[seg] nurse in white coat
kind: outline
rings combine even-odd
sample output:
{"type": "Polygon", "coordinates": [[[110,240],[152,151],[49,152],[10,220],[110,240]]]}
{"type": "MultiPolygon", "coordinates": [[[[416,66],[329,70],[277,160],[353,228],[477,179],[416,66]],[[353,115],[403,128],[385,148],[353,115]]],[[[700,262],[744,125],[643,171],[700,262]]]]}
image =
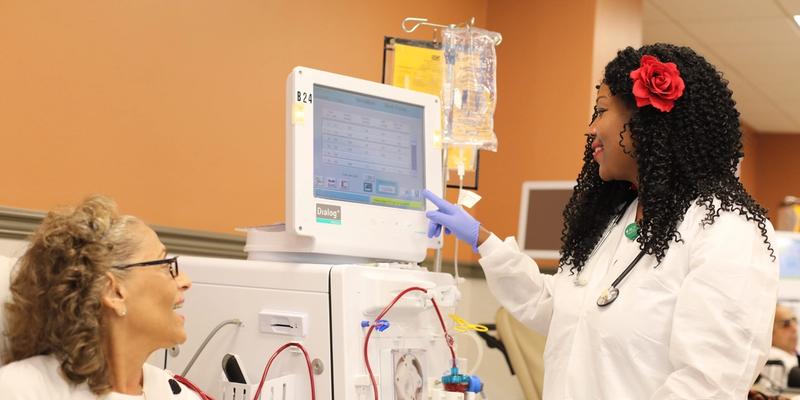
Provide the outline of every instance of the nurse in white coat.
{"type": "Polygon", "coordinates": [[[499,240],[462,209],[426,192],[427,196],[440,210],[427,212],[432,222],[429,235],[438,235],[442,227],[473,246],[480,254],[488,285],[501,304],[527,326],[547,336],[543,399],[745,399],[769,352],[778,270],[772,244],[773,229],[762,208],[745,190],[734,173],[742,153],[741,131],[731,92],[715,68],[689,48],[658,44],[623,50],[606,66],[585,148],[584,163],[566,210],[559,271],[553,275],[541,274],[535,262],[520,252],[514,239],[499,240]]]}
{"type": "Polygon", "coordinates": [[[187,381],[144,362],[154,350],[173,346],[185,341],[184,318],[177,312],[192,281],[178,270],[177,258],[167,258],[165,248],[153,230],[134,217],[118,214],[114,203],[108,198],[97,196],[87,200],[73,210],[49,213],[32,238],[29,247],[14,269],[10,285],[11,299],[5,305],[7,322],[5,332],[9,348],[3,360],[10,363],[0,368],[0,398],[7,400],[107,399],[114,400],[200,399],[205,397],[187,381]]]}

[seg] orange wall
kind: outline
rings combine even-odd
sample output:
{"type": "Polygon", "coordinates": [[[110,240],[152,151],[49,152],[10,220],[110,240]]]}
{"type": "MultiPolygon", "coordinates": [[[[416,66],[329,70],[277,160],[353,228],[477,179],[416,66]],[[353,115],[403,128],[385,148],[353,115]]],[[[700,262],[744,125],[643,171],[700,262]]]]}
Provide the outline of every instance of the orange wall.
{"type": "MultiPolygon", "coordinates": [[[[591,75],[595,14],[594,1],[586,0],[568,2],[493,0],[489,4],[488,27],[503,34],[503,43],[497,48],[498,64],[497,84],[498,88],[498,104],[495,116],[495,129],[499,140],[498,153],[482,152],[479,191],[484,198],[476,207],[476,215],[486,227],[502,237],[516,234],[517,230],[521,185],[524,180],[548,179],[555,180],[575,179],[580,168],[585,134],[589,117],[587,105],[590,101],[591,75]]],[[[475,260],[475,256],[470,253],[460,253],[475,260]]]]}
{"type": "Polygon", "coordinates": [[[580,167],[588,120],[587,107],[590,95],[593,35],[594,23],[594,1],[585,0],[568,2],[536,1],[519,2],[509,0],[491,1],[489,9],[489,27],[503,33],[504,41],[498,49],[498,106],[495,116],[495,127],[499,140],[498,153],[484,152],[481,158],[480,189],[484,198],[478,207],[479,216],[485,224],[500,235],[516,234],[521,185],[524,180],[545,179],[575,179],[580,167]]]}
{"type": "MultiPolygon", "coordinates": [[[[461,0],[388,2],[355,0],[290,2],[213,1],[205,0],[113,2],[41,0],[4,2],[0,14],[0,136],[3,150],[0,157],[0,205],[45,210],[60,204],[74,203],[90,193],[106,193],[116,198],[124,210],[161,225],[230,233],[236,227],[283,220],[284,154],[284,80],[292,66],[303,65],[380,81],[383,35],[431,39],[430,28],[410,35],[400,32],[400,21],[406,16],[425,16],[436,22],[457,22],[475,16],[479,25],[503,33],[504,41],[498,48],[498,104],[495,118],[500,152],[483,152],[479,193],[485,197],[473,213],[488,227],[502,236],[516,234],[521,182],[534,179],[573,179],[578,173],[593,84],[592,72],[602,15],[594,0],[566,1],[461,0]]],[[[741,178],[761,204],[774,210],[785,194],[800,195],[800,165],[795,161],[800,135],[761,135],[745,126],[745,154],[741,178]]],[[[628,0],[623,4],[635,14],[640,12],[638,1],[628,0]]],[[[475,260],[470,250],[462,245],[461,259],[475,260]]],[[[452,239],[447,241],[446,258],[451,258],[452,239]]]]}
{"type": "Polygon", "coordinates": [[[474,15],[479,25],[486,26],[488,0],[411,0],[399,2],[344,0],[275,1],[151,0],[123,1],[54,0],[3,2],[0,8],[0,172],[0,205],[45,210],[60,204],[74,203],[92,192],[112,195],[126,212],[141,216],[149,223],[230,233],[234,227],[275,222],[284,219],[284,82],[292,66],[303,65],[377,81],[381,79],[383,35],[431,39],[430,28],[411,35],[402,33],[399,26],[404,17],[417,16],[444,23],[461,22],[474,15]]]}
{"type": "Polygon", "coordinates": [[[756,172],[758,187],[756,198],[762,205],[770,210],[770,218],[775,222],[776,212],[785,195],[800,196],[800,165],[797,154],[800,147],[800,134],[758,134],[757,155],[758,163],[756,167],[756,172]]]}
{"type": "Polygon", "coordinates": [[[741,179],[746,189],[761,205],[769,210],[769,216],[775,226],[776,222],[777,211],[784,197],[788,195],[800,196],[800,165],[797,161],[797,152],[800,147],[800,134],[795,133],[779,134],[770,133],[766,134],[760,133],[745,123],[742,123],[743,134],[744,156],[741,169],[741,179]]]}
{"type": "Polygon", "coordinates": [[[741,124],[743,135],[742,139],[744,156],[740,164],[740,179],[747,191],[758,201],[760,201],[758,195],[758,185],[757,168],[759,164],[759,142],[760,134],[751,127],[745,123],[741,124]]]}
{"type": "MultiPolygon", "coordinates": [[[[595,2],[591,0],[574,1],[567,3],[539,0],[531,1],[491,0],[488,9],[488,29],[502,33],[504,42],[497,48],[497,85],[498,101],[495,113],[495,129],[498,139],[498,152],[481,151],[480,166],[479,194],[484,197],[472,212],[486,228],[503,237],[517,234],[521,185],[524,180],[547,179],[562,180],[575,178],[580,168],[590,100],[591,75],[595,14],[595,2]]],[[[477,257],[468,246],[460,246],[459,258],[466,261],[477,261],[477,257]]],[[[444,259],[452,259],[452,238],[445,238],[444,259]]],[[[451,201],[457,199],[456,190],[450,189],[448,197],[451,201]]]]}
{"type": "MultiPolygon", "coordinates": [[[[412,35],[401,33],[399,23],[405,16],[424,16],[438,22],[458,22],[475,15],[478,25],[503,33],[505,42],[498,48],[498,104],[496,119],[500,153],[483,153],[480,193],[486,197],[474,213],[500,235],[515,234],[521,181],[532,179],[573,179],[578,171],[590,96],[595,9],[593,0],[571,2],[487,0],[425,2],[311,1],[297,7],[288,2],[203,1],[69,2],[52,1],[7,3],[0,15],[0,44],[5,62],[0,63],[0,131],[8,149],[0,159],[0,170],[19,172],[2,176],[0,197],[1,205],[44,210],[99,192],[115,197],[125,210],[155,224],[230,233],[234,227],[275,222],[283,219],[284,155],[284,79],[293,65],[304,65],[379,81],[383,35],[428,39],[433,35],[429,28],[412,35]]],[[[463,245],[461,254],[469,260],[472,252],[463,245]]]]}

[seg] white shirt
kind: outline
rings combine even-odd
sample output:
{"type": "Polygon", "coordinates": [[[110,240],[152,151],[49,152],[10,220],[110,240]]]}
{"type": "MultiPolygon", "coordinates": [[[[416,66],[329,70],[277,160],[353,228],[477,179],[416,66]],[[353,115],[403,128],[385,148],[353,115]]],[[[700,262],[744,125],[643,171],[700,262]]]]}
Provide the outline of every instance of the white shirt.
{"type": "MultiPolygon", "coordinates": [[[[788,387],[788,376],[791,369],[798,366],[798,356],[795,354],[791,354],[777,347],[771,347],[769,353],[768,360],[780,360],[783,364],[783,368],[780,369],[781,375],[780,380],[775,382],[777,384],[784,388],[788,387]]],[[[768,367],[765,367],[763,373],[768,371],[768,367]]],[[[774,376],[770,376],[771,379],[777,378],[774,376]]]]}
{"type": "MultiPolygon", "coordinates": [[[[678,228],[683,243],[671,243],[661,264],[656,267],[655,257],[646,254],[618,286],[620,293],[615,302],[605,307],[597,307],[597,298],[639,253],[638,243],[623,236],[624,227],[635,220],[635,201],[585,266],[585,286],[577,285],[577,275],[570,273],[568,266],[554,275],[541,275],[535,262],[519,251],[513,237],[502,241],[493,235],[479,247],[483,269],[490,289],[504,307],[523,323],[546,336],[543,398],[547,400],[576,399],[743,399],[766,361],[770,343],[777,293],[778,263],[772,260],[756,224],[735,213],[722,212],[713,225],[701,227],[706,208],[692,204],[678,228]]],[[[772,225],[766,222],[769,239],[774,244],[772,225]]]]}
{"type": "Polygon", "coordinates": [[[179,394],[173,394],[168,380],[172,378],[172,374],[167,371],[145,363],[143,369],[143,389],[144,395],[129,395],[113,392],[98,396],[91,391],[86,383],[75,385],[65,379],[61,372],[59,362],[54,356],[46,355],[41,355],[14,362],[0,368],[0,393],[3,400],[59,400],[63,399],[78,400],[129,400],[200,399],[198,395],[187,387],[179,383],[181,390],[179,394]]]}

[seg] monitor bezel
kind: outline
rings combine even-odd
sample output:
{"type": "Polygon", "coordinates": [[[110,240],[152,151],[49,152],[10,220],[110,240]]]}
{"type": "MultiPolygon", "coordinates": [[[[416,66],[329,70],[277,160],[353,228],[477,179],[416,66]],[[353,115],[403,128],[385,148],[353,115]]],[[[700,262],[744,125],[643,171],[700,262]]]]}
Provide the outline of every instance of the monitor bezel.
{"type": "Polygon", "coordinates": [[[425,213],[432,205],[426,201],[422,210],[372,205],[314,197],[314,108],[313,95],[309,102],[304,93],[313,94],[315,84],[330,88],[359,93],[392,101],[422,106],[424,118],[424,187],[438,195],[442,196],[442,158],[440,134],[440,106],[438,97],[432,95],[305,67],[295,67],[287,79],[286,152],[286,230],[298,235],[314,237],[319,247],[347,255],[400,261],[419,262],[425,259],[427,248],[441,248],[441,238],[428,239],[425,213]],[[317,204],[329,205],[340,208],[342,222],[338,225],[317,222],[316,214],[317,204]]]}
{"type": "Polygon", "coordinates": [[[566,190],[573,191],[577,181],[561,180],[537,180],[535,181],[525,181],[522,185],[518,225],[518,234],[517,238],[520,249],[531,258],[540,259],[556,260],[560,259],[560,249],[529,249],[525,248],[526,238],[526,230],[531,190],[566,190]]]}

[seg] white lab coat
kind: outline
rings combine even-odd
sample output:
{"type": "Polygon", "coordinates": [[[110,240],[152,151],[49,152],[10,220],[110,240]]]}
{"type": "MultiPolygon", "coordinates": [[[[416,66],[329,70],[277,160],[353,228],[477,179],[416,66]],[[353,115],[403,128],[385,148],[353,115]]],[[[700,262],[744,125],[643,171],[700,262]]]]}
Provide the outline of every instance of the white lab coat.
{"type": "MultiPolygon", "coordinates": [[[[777,294],[778,262],[772,260],[755,223],[737,214],[724,212],[709,226],[700,226],[707,210],[703,206],[691,205],[679,227],[683,243],[672,242],[661,264],[657,268],[654,256],[645,255],[618,287],[620,291],[617,301],[605,307],[596,306],[597,298],[639,253],[638,243],[623,236],[624,227],[635,220],[635,201],[585,266],[586,286],[578,285],[576,276],[567,267],[554,275],[541,275],[535,262],[520,252],[513,238],[502,241],[493,235],[478,248],[490,290],[515,317],[531,328],[547,336],[544,354],[545,368],[543,395],[544,400],[589,399],[743,399],[767,360],[777,294]]],[[[768,235],[774,244],[772,226],[767,222],[768,235]]]]}
{"type": "Polygon", "coordinates": [[[96,395],[91,391],[86,383],[75,385],[69,382],[63,377],[58,360],[52,355],[41,355],[14,362],[0,368],[0,398],[7,400],[90,400],[98,399],[107,400],[129,400],[200,399],[200,396],[184,385],[180,384],[181,390],[179,394],[173,394],[168,380],[172,378],[172,373],[148,364],[143,365],[143,388],[144,396],[129,395],[113,392],[100,396],[96,395]]]}

